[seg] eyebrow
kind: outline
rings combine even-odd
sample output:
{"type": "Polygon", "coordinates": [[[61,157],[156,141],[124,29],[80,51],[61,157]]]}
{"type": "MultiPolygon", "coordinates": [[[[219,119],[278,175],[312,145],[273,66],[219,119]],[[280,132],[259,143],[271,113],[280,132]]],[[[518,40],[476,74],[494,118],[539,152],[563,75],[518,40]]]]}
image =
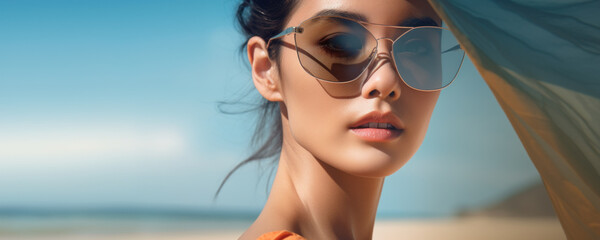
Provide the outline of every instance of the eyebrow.
{"type": "MultiPolygon", "coordinates": [[[[325,16],[339,16],[348,18],[359,21],[368,22],[368,18],[364,15],[359,13],[341,10],[333,9],[326,9],[317,13],[312,17],[325,16]]],[[[439,26],[436,21],[429,17],[418,18],[410,18],[402,20],[397,26],[415,27],[426,26],[439,26]]]]}
{"type": "Polygon", "coordinates": [[[332,9],[326,9],[319,12],[312,17],[325,16],[339,16],[349,18],[355,20],[361,21],[368,22],[367,19],[368,20],[366,16],[362,14],[353,12],[340,10],[332,9]]]}

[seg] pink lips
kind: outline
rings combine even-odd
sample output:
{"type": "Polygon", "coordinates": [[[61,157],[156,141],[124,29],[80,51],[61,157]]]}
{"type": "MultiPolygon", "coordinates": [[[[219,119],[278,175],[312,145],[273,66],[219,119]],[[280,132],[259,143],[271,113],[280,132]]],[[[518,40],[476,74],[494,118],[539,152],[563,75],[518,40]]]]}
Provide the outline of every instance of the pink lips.
{"type": "Polygon", "coordinates": [[[351,129],[352,132],[361,138],[367,141],[382,142],[391,140],[399,136],[400,136],[403,131],[403,130],[378,129],[369,128],[365,128],[363,129],[351,129]]]}
{"type": "Polygon", "coordinates": [[[390,141],[398,137],[403,133],[404,129],[403,123],[394,115],[390,112],[385,113],[374,111],[365,115],[353,124],[350,127],[351,132],[358,136],[360,138],[366,141],[379,142],[383,142],[390,141]]]}

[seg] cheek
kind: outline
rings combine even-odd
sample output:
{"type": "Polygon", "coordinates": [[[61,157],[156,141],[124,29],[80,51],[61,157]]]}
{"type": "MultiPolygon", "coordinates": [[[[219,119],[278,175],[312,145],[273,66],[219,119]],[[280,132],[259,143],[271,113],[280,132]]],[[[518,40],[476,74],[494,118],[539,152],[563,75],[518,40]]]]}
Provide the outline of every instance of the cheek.
{"type": "Polygon", "coordinates": [[[423,141],[426,135],[431,117],[439,96],[439,91],[426,93],[412,90],[403,92],[405,94],[405,98],[401,98],[399,102],[396,104],[401,111],[399,116],[406,125],[405,138],[403,144],[400,148],[405,152],[398,153],[405,156],[405,162],[417,152],[423,141]]]}
{"type": "Polygon", "coordinates": [[[289,125],[289,129],[292,134],[295,141],[308,150],[314,155],[320,158],[334,146],[339,137],[340,131],[345,123],[341,117],[343,109],[346,104],[346,100],[333,98],[326,93],[317,80],[304,71],[295,58],[285,56],[281,59],[291,59],[296,60],[282,63],[282,87],[289,125]]]}
{"type": "Polygon", "coordinates": [[[414,138],[413,142],[417,143],[419,147],[426,134],[429,125],[430,119],[438,99],[439,95],[439,91],[435,92],[419,92],[411,89],[410,91],[405,91],[406,97],[399,102],[400,108],[404,108],[405,110],[400,116],[407,125],[411,127],[410,132],[412,138],[414,138]]]}

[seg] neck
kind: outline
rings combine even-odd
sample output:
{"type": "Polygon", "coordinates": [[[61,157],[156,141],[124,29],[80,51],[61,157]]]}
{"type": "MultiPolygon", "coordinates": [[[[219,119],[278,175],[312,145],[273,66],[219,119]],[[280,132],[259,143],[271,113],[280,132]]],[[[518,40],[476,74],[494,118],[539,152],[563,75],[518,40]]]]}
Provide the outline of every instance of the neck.
{"type": "Polygon", "coordinates": [[[368,178],[350,175],[334,168],[317,159],[307,151],[296,144],[288,144],[284,142],[278,169],[271,192],[263,213],[270,218],[279,219],[287,223],[286,229],[299,233],[308,239],[371,239],[378,204],[383,184],[383,178],[368,178]]]}

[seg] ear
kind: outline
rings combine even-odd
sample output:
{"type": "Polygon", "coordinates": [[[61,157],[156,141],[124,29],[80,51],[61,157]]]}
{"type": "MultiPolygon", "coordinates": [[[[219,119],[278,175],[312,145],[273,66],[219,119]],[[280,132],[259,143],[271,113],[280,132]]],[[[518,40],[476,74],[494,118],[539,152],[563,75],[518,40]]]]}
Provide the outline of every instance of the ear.
{"type": "Polygon", "coordinates": [[[248,40],[247,47],[247,53],[251,67],[253,82],[256,88],[264,98],[270,101],[283,101],[277,71],[277,67],[274,62],[273,63],[269,57],[265,41],[261,37],[254,36],[248,40]]]}

